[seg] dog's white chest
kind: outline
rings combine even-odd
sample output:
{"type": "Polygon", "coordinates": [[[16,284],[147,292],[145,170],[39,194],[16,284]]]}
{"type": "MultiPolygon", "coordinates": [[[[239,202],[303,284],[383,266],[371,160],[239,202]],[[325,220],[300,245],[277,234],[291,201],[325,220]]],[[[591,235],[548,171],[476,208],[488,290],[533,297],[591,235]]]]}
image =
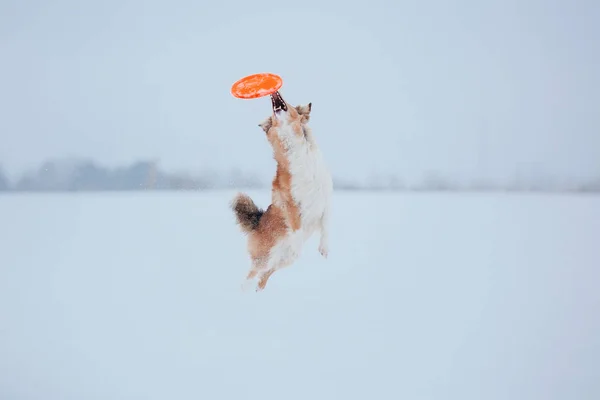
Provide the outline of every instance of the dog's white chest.
{"type": "Polygon", "coordinates": [[[331,176],[319,150],[311,147],[308,143],[305,142],[290,154],[290,168],[292,176],[292,195],[296,201],[300,209],[301,218],[303,230],[309,233],[317,227],[323,214],[328,206],[332,190],[332,181],[331,176]]]}

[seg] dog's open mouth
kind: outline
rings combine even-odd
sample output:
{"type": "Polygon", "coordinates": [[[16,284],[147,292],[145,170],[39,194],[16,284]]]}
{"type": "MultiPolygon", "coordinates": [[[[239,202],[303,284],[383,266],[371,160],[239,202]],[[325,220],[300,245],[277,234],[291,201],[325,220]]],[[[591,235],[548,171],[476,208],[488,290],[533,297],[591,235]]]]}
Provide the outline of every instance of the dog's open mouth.
{"type": "Polygon", "coordinates": [[[277,113],[280,111],[287,111],[287,106],[285,102],[279,92],[276,92],[271,95],[272,107],[274,112],[277,113]]]}

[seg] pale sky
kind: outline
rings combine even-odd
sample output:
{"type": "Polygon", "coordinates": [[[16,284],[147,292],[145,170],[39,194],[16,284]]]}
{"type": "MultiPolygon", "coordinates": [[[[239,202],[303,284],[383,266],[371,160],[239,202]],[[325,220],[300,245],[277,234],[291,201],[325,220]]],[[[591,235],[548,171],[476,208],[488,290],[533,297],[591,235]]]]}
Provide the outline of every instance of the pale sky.
{"type": "Polygon", "coordinates": [[[159,158],[164,169],[200,170],[207,167],[226,171],[237,166],[269,180],[275,169],[270,149],[259,124],[270,112],[270,99],[240,100],[230,95],[231,84],[246,74],[269,71],[283,76],[282,94],[289,103],[298,104],[313,103],[312,129],[335,176],[363,179],[373,173],[394,173],[409,181],[433,170],[461,179],[490,178],[511,180],[518,174],[538,173],[559,177],[587,177],[600,175],[600,4],[597,0],[397,1],[233,1],[229,2],[188,0],[158,1],[4,0],[0,2],[0,162],[12,175],[36,166],[47,157],[91,157],[110,166],[148,157],[159,158]]]}

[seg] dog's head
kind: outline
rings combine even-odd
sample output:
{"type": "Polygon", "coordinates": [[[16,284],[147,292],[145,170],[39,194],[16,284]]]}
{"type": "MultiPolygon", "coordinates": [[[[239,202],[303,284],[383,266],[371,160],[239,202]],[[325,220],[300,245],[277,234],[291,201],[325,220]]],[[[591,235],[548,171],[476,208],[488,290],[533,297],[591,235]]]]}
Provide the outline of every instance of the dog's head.
{"type": "Polygon", "coordinates": [[[289,125],[296,126],[301,128],[309,122],[312,107],[312,103],[308,103],[307,105],[299,105],[295,107],[284,101],[278,91],[271,96],[272,104],[272,115],[258,125],[264,130],[267,134],[272,127],[277,127],[284,124],[289,125]]]}

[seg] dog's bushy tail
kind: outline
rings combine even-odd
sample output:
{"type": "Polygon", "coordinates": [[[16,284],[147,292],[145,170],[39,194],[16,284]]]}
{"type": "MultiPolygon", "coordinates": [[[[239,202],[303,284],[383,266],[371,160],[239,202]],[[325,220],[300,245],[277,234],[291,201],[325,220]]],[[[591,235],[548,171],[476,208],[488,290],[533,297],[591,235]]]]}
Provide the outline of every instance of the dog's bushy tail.
{"type": "Polygon", "coordinates": [[[243,232],[249,233],[258,227],[260,220],[264,213],[263,209],[259,209],[251,198],[247,195],[243,193],[238,193],[231,202],[231,207],[236,217],[237,222],[240,226],[243,232]]]}

